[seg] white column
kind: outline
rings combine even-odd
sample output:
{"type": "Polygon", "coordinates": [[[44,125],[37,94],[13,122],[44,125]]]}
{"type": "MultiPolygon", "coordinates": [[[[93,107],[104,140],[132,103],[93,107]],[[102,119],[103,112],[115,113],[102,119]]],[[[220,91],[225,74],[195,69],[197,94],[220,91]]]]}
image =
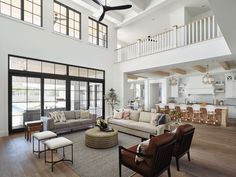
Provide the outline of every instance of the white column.
{"type": "Polygon", "coordinates": [[[145,80],[144,83],[145,96],[144,105],[144,109],[145,111],[149,111],[150,109],[150,105],[149,92],[150,94],[149,80],[145,80]]]}

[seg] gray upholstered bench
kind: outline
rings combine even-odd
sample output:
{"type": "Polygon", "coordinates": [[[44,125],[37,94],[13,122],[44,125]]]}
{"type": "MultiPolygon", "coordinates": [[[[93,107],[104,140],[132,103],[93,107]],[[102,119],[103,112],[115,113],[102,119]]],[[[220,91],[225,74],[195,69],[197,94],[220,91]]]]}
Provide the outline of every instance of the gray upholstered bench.
{"type": "Polygon", "coordinates": [[[59,137],[57,138],[51,139],[44,142],[45,150],[48,149],[50,152],[51,150],[51,161],[47,161],[47,157],[46,154],[48,153],[45,153],[45,163],[49,163],[53,164],[51,165],[51,169],[53,172],[53,166],[57,163],[63,161],[68,161],[72,163],[73,165],[73,142],[64,137],[59,137]],[[61,147],[63,150],[63,158],[57,161],[54,161],[53,158],[53,151],[60,149],[61,147]],[[65,147],[69,147],[67,146],[71,146],[71,160],[67,159],[65,159],[65,147]]]}
{"type": "Polygon", "coordinates": [[[33,134],[33,153],[36,153],[34,152],[38,153],[38,158],[40,158],[40,154],[45,151],[45,148],[42,152],[40,149],[40,143],[43,141],[53,138],[57,137],[57,134],[53,132],[49,131],[44,131],[42,132],[38,132],[33,134]],[[37,139],[38,141],[38,150],[35,150],[34,146],[35,142],[34,144],[34,139],[37,139]]]}

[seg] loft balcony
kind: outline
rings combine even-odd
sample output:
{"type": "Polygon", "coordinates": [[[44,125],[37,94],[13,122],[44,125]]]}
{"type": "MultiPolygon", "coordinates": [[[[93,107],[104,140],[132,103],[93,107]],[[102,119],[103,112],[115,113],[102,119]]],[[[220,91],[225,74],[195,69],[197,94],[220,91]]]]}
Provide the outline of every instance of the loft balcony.
{"type": "Polygon", "coordinates": [[[150,36],[146,39],[138,40],[137,42],[121,48],[116,49],[116,53],[117,57],[115,63],[119,63],[127,61],[154,54],[178,48],[187,46],[201,42],[217,38],[222,37],[221,31],[218,25],[215,20],[215,16],[211,16],[204,18],[182,26],[174,26],[171,30],[158,34],[154,36],[150,36]]]}

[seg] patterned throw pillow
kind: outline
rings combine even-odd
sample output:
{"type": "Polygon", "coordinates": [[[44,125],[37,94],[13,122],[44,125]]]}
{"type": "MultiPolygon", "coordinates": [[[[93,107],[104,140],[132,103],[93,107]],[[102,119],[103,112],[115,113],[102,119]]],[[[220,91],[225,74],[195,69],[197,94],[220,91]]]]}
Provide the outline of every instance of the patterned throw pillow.
{"type": "Polygon", "coordinates": [[[48,114],[48,117],[52,118],[54,121],[54,123],[59,122],[58,116],[57,112],[52,112],[48,114]]]}
{"type": "Polygon", "coordinates": [[[89,111],[81,110],[80,111],[80,117],[81,119],[85,119],[89,118],[89,111]]]}
{"type": "Polygon", "coordinates": [[[130,119],[130,111],[124,111],[122,117],[123,119],[128,120],[130,119]]]}
{"type": "Polygon", "coordinates": [[[60,122],[66,122],[67,121],[65,115],[63,111],[59,111],[58,113],[57,111],[57,115],[60,122]]]}
{"type": "MultiPolygon", "coordinates": [[[[146,154],[146,149],[147,149],[149,145],[150,139],[145,141],[144,141],[139,144],[137,148],[137,152],[136,150],[137,153],[146,154]]],[[[142,156],[138,155],[136,155],[135,158],[135,163],[138,164],[143,161],[144,161],[144,158],[142,156]]]]}

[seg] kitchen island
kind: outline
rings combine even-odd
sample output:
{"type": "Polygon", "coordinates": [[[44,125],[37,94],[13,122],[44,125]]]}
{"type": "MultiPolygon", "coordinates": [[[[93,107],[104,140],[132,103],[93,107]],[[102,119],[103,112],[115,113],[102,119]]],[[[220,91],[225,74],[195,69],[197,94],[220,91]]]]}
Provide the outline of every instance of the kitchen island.
{"type": "MultiPolygon", "coordinates": [[[[228,125],[228,110],[227,106],[216,105],[212,105],[215,107],[216,115],[217,116],[221,117],[220,118],[220,125],[223,127],[227,127],[228,125]]],[[[202,110],[206,110],[206,105],[204,104],[200,104],[202,110]]],[[[187,105],[187,109],[189,106],[189,108],[193,108],[193,106],[194,105],[191,104],[187,105]]],[[[169,109],[169,105],[167,103],[165,106],[167,110],[169,109]]],[[[179,107],[181,105],[179,104],[175,104],[175,107],[179,107]]],[[[160,104],[156,104],[156,107],[158,111],[159,105],[160,104]]]]}

